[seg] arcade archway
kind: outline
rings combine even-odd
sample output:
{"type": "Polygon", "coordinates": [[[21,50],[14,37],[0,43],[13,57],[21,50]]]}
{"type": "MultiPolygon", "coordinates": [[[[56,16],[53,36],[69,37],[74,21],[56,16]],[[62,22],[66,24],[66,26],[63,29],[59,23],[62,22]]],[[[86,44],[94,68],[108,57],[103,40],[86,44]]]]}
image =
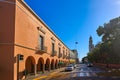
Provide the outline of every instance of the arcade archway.
{"type": "Polygon", "coordinates": [[[37,66],[37,72],[41,72],[42,71],[43,73],[44,67],[44,59],[43,58],[39,58],[37,66]]]}
{"type": "Polygon", "coordinates": [[[54,70],[54,59],[52,59],[51,64],[51,70],[54,70]]]}
{"type": "Polygon", "coordinates": [[[47,59],[45,65],[45,70],[51,71],[50,70],[50,59],[47,59]]]}
{"type": "Polygon", "coordinates": [[[59,68],[58,67],[58,61],[56,59],[55,65],[55,69],[59,68]]]}
{"type": "Polygon", "coordinates": [[[28,74],[31,73],[35,73],[35,61],[34,57],[30,56],[26,59],[25,66],[25,68],[28,74]]]}

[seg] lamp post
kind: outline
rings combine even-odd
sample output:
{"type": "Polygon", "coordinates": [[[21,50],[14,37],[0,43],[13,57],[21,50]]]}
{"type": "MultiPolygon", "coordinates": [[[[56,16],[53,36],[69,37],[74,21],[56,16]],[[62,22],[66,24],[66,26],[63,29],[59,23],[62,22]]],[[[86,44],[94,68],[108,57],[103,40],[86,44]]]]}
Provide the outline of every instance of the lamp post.
{"type": "MultiPolygon", "coordinates": [[[[76,53],[75,56],[75,63],[79,62],[77,61],[78,57],[78,53],[76,53]]],[[[78,42],[77,41],[75,42],[76,48],[76,52],[77,50],[77,46],[78,42]]]]}
{"type": "Polygon", "coordinates": [[[75,47],[77,50],[77,46],[78,42],[75,42],[75,47]]]}
{"type": "Polygon", "coordinates": [[[69,52],[69,65],[70,63],[70,50],[69,52]]]}

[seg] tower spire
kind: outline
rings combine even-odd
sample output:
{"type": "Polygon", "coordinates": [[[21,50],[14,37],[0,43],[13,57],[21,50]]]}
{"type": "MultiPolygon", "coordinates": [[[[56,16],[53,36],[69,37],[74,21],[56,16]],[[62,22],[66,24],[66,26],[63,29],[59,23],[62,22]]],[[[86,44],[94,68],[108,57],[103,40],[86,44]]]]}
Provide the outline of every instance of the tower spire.
{"type": "Polygon", "coordinates": [[[89,52],[91,52],[94,48],[94,46],[92,36],[90,36],[89,39],[89,52]]]}

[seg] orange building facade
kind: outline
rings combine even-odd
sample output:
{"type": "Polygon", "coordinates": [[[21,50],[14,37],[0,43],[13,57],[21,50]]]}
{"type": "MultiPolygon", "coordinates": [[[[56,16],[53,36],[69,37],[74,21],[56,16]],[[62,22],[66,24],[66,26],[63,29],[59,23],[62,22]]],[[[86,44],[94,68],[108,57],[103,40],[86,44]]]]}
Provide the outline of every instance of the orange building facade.
{"type": "Polygon", "coordinates": [[[69,64],[69,58],[70,50],[54,33],[36,14],[32,11],[24,1],[20,0],[0,0],[0,44],[0,79],[3,80],[16,80],[23,79],[27,76],[25,75],[33,74],[35,75],[41,73],[59,68],[65,65],[69,64]]]}

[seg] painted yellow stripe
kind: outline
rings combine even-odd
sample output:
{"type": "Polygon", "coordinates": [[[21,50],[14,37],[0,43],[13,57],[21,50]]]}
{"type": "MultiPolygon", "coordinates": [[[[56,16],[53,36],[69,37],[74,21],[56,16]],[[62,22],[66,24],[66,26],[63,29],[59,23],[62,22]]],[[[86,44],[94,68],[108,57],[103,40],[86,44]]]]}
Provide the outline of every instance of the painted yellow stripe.
{"type": "Polygon", "coordinates": [[[48,76],[40,76],[42,77],[38,77],[41,78],[46,78],[48,76]]]}
{"type": "Polygon", "coordinates": [[[43,76],[33,79],[34,80],[40,80],[44,78],[49,79],[55,76],[61,75],[57,73],[59,72],[53,72],[51,73],[47,76],[43,76]]]}
{"type": "Polygon", "coordinates": [[[35,80],[39,80],[39,78],[34,78],[36,79],[32,79],[35,80]]]}
{"type": "Polygon", "coordinates": [[[39,77],[32,80],[39,80],[43,78],[46,78],[48,76],[43,76],[39,77]]]}

